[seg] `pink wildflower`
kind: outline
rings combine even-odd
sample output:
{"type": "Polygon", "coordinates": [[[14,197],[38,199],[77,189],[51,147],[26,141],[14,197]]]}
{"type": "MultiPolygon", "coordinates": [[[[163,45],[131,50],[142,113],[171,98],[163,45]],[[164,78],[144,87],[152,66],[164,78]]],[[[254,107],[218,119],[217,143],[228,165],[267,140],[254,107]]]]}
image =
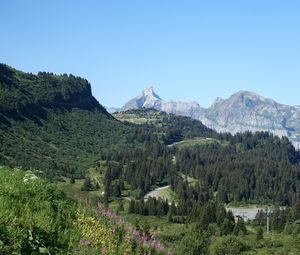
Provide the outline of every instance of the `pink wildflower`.
{"type": "Polygon", "coordinates": [[[148,238],[146,234],[144,233],[142,238],[143,246],[146,247],[147,245],[148,238]]]}
{"type": "Polygon", "coordinates": [[[103,255],[107,255],[108,253],[107,254],[107,250],[106,246],[103,246],[101,250],[101,254],[103,255]]]}

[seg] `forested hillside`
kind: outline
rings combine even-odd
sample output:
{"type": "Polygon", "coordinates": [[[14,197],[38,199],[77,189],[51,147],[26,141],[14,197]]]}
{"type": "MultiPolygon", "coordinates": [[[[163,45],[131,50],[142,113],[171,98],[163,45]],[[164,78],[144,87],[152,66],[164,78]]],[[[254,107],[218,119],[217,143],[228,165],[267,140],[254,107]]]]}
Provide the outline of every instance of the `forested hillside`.
{"type": "MultiPolygon", "coordinates": [[[[299,165],[300,155],[287,138],[279,138],[266,132],[246,133],[233,135],[227,134],[219,134],[205,127],[201,122],[185,117],[180,117],[159,112],[149,109],[140,109],[114,114],[119,120],[137,123],[142,123],[136,131],[140,141],[145,143],[145,148],[125,149],[103,155],[102,159],[111,160],[119,162],[118,175],[110,175],[130,183],[133,189],[138,189],[144,194],[151,189],[151,185],[158,183],[168,183],[183,202],[186,211],[192,210],[192,202],[203,203],[213,198],[211,194],[215,193],[218,200],[225,203],[236,201],[250,201],[258,203],[276,203],[280,205],[291,205],[300,201],[300,170],[299,165]],[[199,182],[193,187],[189,186],[182,177],[182,174],[193,178],[199,182]],[[169,145],[164,147],[163,143],[169,145]]],[[[112,178],[107,178],[108,183],[112,178]]]]}
{"type": "Polygon", "coordinates": [[[0,164],[28,168],[32,167],[42,170],[46,176],[63,175],[79,177],[84,175],[86,168],[94,163],[98,156],[100,151],[109,148],[129,145],[132,141],[132,128],[128,127],[114,119],[97,101],[91,94],[91,87],[87,80],[71,75],[55,75],[51,73],[41,72],[35,75],[22,72],[5,65],[0,64],[0,140],[1,144],[0,153],[0,164]]]}
{"type": "Polygon", "coordinates": [[[196,137],[215,138],[219,138],[220,136],[218,133],[202,124],[200,121],[194,120],[188,117],[181,116],[177,116],[173,114],[168,114],[164,112],[160,112],[154,109],[148,108],[143,108],[136,110],[130,110],[123,112],[114,113],[113,116],[119,120],[125,123],[130,123],[137,124],[138,129],[137,130],[136,135],[139,139],[141,141],[149,140],[149,136],[157,136],[164,144],[169,145],[181,141],[185,139],[190,139],[196,137]]]}

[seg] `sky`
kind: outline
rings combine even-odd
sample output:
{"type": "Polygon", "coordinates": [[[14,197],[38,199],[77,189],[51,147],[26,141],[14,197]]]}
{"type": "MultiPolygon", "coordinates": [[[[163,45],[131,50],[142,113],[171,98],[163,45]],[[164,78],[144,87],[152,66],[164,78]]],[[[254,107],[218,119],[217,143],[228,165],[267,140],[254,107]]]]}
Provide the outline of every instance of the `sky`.
{"type": "Polygon", "coordinates": [[[209,107],[217,96],[225,98],[240,90],[253,91],[284,104],[300,105],[300,1],[284,0],[180,0],[25,0],[0,0],[0,61],[23,71],[30,72],[47,71],[59,74],[68,73],[83,77],[90,81],[94,95],[102,105],[119,107],[133,97],[139,95],[144,88],[151,85],[159,96],[165,100],[197,101],[203,107],[209,107]]]}

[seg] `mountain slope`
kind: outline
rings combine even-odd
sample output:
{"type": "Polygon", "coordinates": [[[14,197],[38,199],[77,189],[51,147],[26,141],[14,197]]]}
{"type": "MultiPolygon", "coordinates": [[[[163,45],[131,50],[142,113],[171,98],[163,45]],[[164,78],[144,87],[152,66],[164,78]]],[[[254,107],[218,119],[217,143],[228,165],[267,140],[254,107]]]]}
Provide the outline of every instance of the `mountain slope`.
{"type": "Polygon", "coordinates": [[[165,101],[159,98],[154,92],[152,87],[151,93],[146,94],[143,92],[143,98],[142,102],[149,102],[145,104],[138,103],[141,97],[137,97],[133,99],[120,110],[134,109],[143,107],[152,108],[169,113],[186,116],[199,120],[208,127],[214,129],[219,132],[229,132],[233,134],[238,132],[253,131],[267,131],[279,136],[287,136],[293,143],[296,147],[300,147],[300,108],[297,106],[291,106],[280,104],[270,99],[265,98],[252,92],[245,91],[241,91],[233,95],[227,99],[217,98],[211,107],[206,109],[201,107],[198,103],[194,102],[189,103],[185,102],[165,101]],[[148,100],[148,96],[152,98],[156,95],[156,100],[148,100]],[[135,108],[130,107],[135,104],[135,108]]]}
{"type": "Polygon", "coordinates": [[[93,164],[103,150],[125,145],[131,137],[131,129],[113,118],[97,101],[92,95],[90,84],[84,79],[70,75],[55,75],[51,73],[27,74],[1,64],[0,69],[0,139],[1,143],[0,154],[0,164],[29,167],[34,167],[44,171],[47,176],[60,174],[82,176],[86,168],[93,164]]]}
{"type": "Polygon", "coordinates": [[[257,94],[246,91],[241,91],[231,96],[229,99],[217,103],[200,114],[199,114],[198,118],[202,120],[204,124],[220,132],[225,132],[229,131],[233,133],[249,131],[255,132],[256,131],[267,131],[279,136],[287,136],[296,145],[300,145],[300,111],[296,107],[280,104],[270,99],[265,98],[257,94]]]}
{"type": "Polygon", "coordinates": [[[179,116],[172,114],[168,114],[164,112],[156,110],[152,108],[145,108],[141,109],[131,110],[115,113],[112,115],[117,119],[123,122],[128,122],[141,125],[139,127],[144,131],[140,131],[140,134],[146,130],[153,134],[160,134],[164,143],[169,145],[176,142],[179,142],[185,139],[192,139],[196,137],[213,138],[219,138],[219,134],[212,129],[208,128],[199,121],[183,116],[179,116]]]}
{"type": "Polygon", "coordinates": [[[154,91],[153,87],[147,87],[142,91],[141,95],[136,97],[132,99],[128,102],[121,108],[116,110],[120,111],[124,111],[133,109],[148,108],[152,108],[169,113],[191,117],[193,117],[195,113],[201,112],[202,108],[200,106],[197,102],[192,102],[170,101],[165,101],[160,98],[154,91]]]}
{"type": "Polygon", "coordinates": [[[143,108],[144,107],[149,108],[159,107],[160,104],[162,100],[161,99],[158,95],[156,95],[153,89],[153,87],[148,87],[142,91],[141,95],[134,98],[125,104],[120,110],[122,111],[126,111],[126,110],[143,108]]]}

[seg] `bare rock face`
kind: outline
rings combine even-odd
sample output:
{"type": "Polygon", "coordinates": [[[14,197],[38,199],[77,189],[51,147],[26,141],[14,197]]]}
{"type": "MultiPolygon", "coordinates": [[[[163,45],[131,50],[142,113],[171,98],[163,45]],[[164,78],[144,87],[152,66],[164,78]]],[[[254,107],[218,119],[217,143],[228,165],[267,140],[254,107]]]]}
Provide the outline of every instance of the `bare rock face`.
{"type": "Polygon", "coordinates": [[[300,106],[291,106],[280,104],[270,99],[265,98],[255,93],[247,91],[240,91],[234,94],[228,99],[217,98],[211,107],[204,109],[196,102],[164,101],[155,93],[153,87],[149,87],[144,90],[140,96],[134,98],[127,103],[119,110],[123,111],[131,109],[138,109],[143,107],[148,108],[154,108],[161,111],[178,115],[187,116],[201,121],[207,126],[220,132],[229,132],[233,134],[238,132],[253,131],[267,131],[281,137],[286,136],[291,140],[296,147],[300,148],[300,106]]]}
{"type": "Polygon", "coordinates": [[[159,106],[162,100],[158,95],[156,95],[154,91],[152,86],[146,88],[142,91],[141,95],[134,98],[125,104],[120,110],[120,111],[124,111],[132,109],[137,109],[145,107],[146,108],[159,108],[159,106]]]}
{"type": "Polygon", "coordinates": [[[175,114],[175,115],[188,116],[194,118],[200,113],[202,109],[200,106],[197,102],[189,102],[173,101],[169,101],[167,102],[162,102],[161,105],[161,110],[165,112],[175,114]]]}
{"type": "Polygon", "coordinates": [[[233,133],[249,131],[255,132],[256,131],[267,131],[279,136],[286,136],[298,147],[300,144],[300,109],[297,107],[289,106],[277,103],[273,100],[265,98],[255,93],[246,91],[240,91],[229,98],[217,104],[212,105],[210,108],[206,109],[204,113],[199,115],[198,118],[207,126],[221,132],[228,132],[233,133]]]}
{"type": "Polygon", "coordinates": [[[154,91],[153,87],[146,87],[142,92],[140,96],[134,98],[127,103],[120,109],[118,110],[123,111],[125,111],[131,109],[148,108],[152,108],[169,113],[172,113],[178,115],[189,116],[193,116],[195,112],[198,113],[198,112],[201,108],[197,102],[190,102],[192,103],[183,102],[169,101],[167,102],[161,99],[154,91]]]}

